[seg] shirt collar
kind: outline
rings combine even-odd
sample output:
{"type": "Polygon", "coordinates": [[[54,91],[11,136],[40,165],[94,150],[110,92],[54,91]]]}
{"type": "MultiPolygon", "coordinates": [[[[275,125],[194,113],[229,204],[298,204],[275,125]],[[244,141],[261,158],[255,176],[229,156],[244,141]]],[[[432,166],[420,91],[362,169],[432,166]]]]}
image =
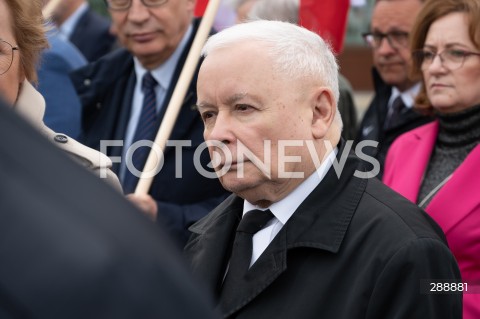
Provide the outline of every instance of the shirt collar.
{"type": "Polygon", "coordinates": [[[391,96],[389,100],[389,106],[391,106],[394,100],[400,95],[406,107],[410,108],[414,106],[414,101],[420,90],[421,85],[422,84],[418,83],[413,86],[407,90],[403,91],[405,92],[400,92],[397,87],[392,87],[392,91],[391,96]]]}
{"type": "MultiPolygon", "coordinates": [[[[315,172],[313,173],[298,186],[289,194],[284,198],[268,207],[275,217],[284,225],[302,203],[308,196],[320,183],[336,159],[336,155],[338,152],[338,148],[336,147],[327,157],[315,172]]],[[[244,200],[243,215],[248,212],[255,209],[266,210],[250,203],[246,200],[244,200]]]]}
{"type": "Polygon", "coordinates": [[[70,38],[81,16],[88,10],[89,6],[90,5],[86,2],[85,2],[77,8],[77,9],[70,17],[65,20],[59,28],[62,33],[68,38],[70,38]]]}
{"type": "MultiPolygon", "coordinates": [[[[173,53],[165,62],[155,69],[150,71],[152,75],[157,81],[163,89],[167,90],[171,81],[172,77],[181,55],[184,50],[191,35],[193,31],[192,25],[190,25],[176,49],[173,53]]],[[[134,61],[135,71],[137,79],[142,79],[147,70],[143,67],[138,58],[134,57],[134,61]]]]}

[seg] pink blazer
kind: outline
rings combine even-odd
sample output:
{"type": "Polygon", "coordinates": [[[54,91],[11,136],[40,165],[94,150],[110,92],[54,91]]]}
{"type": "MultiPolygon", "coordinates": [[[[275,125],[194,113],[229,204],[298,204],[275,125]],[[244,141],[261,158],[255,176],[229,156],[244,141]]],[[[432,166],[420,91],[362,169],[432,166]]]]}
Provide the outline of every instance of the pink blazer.
{"type": "MultiPolygon", "coordinates": [[[[463,281],[468,283],[468,292],[464,294],[464,319],[480,319],[480,146],[478,144],[455,171],[450,179],[433,198],[425,210],[442,228],[446,236],[449,246],[456,258],[461,272],[463,281]]],[[[417,202],[418,193],[438,134],[438,122],[433,122],[417,128],[402,135],[392,144],[386,159],[383,179],[384,183],[413,202],[417,202]]]]}

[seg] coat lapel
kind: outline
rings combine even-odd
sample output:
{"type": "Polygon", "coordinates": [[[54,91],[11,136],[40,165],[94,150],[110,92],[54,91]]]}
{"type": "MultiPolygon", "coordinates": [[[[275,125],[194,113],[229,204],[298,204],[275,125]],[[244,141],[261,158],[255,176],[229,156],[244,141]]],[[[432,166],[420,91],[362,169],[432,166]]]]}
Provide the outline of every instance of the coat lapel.
{"type": "Polygon", "coordinates": [[[474,211],[479,204],[478,191],[480,188],[480,179],[471,173],[478,170],[478,166],[480,162],[480,145],[477,145],[470,153],[464,161],[454,172],[451,178],[439,191],[433,198],[426,210],[429,214],[442,228],[446,235],[453,227],[470,213],[474,211]]]}
{"type": "MultiPolygon", "coordinates": [[[[218,298],[231,252],[231,247],[243,208],[243,199],[233,195],[203,219],[192,226],[190,230],[194,233],[200,235],[191,240],[185,247],[185,254],[190,263],[194,274],[198,276],[218,298]]],[[[281,231],[267,249],[250,269],[243,284],[236,290],[238,294],[233,298],[233,302],[218,310],[227,317],[248,303],[273,282],[286,268],[286,232],[281,231]]]]}
{"type": "Polygon", "coordinates": [[[390,151],[395,155],[388,164],[395,169],[392,172],[386,171],[384,177],[384,182],[398,192],[411,201],[416,203],[418,195],[425,171],[429,162],[432,151],[436,140],[438,129],[438,122],[434,122],[412,131],[409,135],[393,144],[390,151]],[[405,150],[409,150],[407,158],[401,156],[397,156],[399,149],[401,153],[405,150]]]}
{"type": "MultiPolygon", "coordinates": [[[[227,318],[250,303],[274,282],[286,271],[288,263],[287,254],[288,250],[304,247],[325,250],[334,253],[338,252],[345,236],[348,227],[367,184],[367,179],[352,178],[355,170],[366,171],[355,156],[349,156],[339,179],[332,167],[322,181],[301,205],[259,258],[251,267],[244,281],[237,289],[237,295],[233,297],[231,303],[222,305],[220,312],[227,318]]],[[[195,274],[207,282],[208,287],[217,293],[221,285],[230,253],[230,248],[239,218],[237,214],[241,213],[243,203],[242,199],[233,195],[205,218],[189,229],[195,233],[200,234],[185,247],[187,256],[190,260],[195,274]]],[[[342,155],[343,145],[338,152],[342,155]]]]}
{"type": "MultiPolygon", "coordinates": [[[[121,105],[120,110],[117,110],[118,120],[114,130],[113,140],[123,140],[125,136],[126,131],[130,117],[132,107],[132,103],[134,92],[135,85],[136,81],[136,76],[134,70],[132,70],[129,77],[126,80],[126,85],[119,89],[124,93],[123,95],[118,92],[114,96],[118,99],[117,103],[113,103],[113,105],[121,105]]],[[[112,156],[121,156],[121,148],[117,147],[112,149],[112,156]],[[114,155],[113,151],[118,151],[114,155]]]]}
{"type": "Polygon", "coordinates": [[[204,218],[190,227],[189,230],[194,233],[194,238],[189,241],[185,248],[185,256],[190,262],[193,273],[206,285],[208,289],[218,296],[219,290],[221,286],[230,254],[236,228],[240,220],[243,204],[243,199],[232,195],[204,218]]]}
{"type": "MultiPolygon", "coordinates": [[[[365,189],[367,180],[352,177],[356,169],[366,171],[363,167],[359,167],[357,157],[349,157],[339,180],[332,166],[322,181],[301,205],[259,258],[252,266],[248,272],[244,282],[237,289],[237,295],[230,304],[224,304],[221,310],[225,318],[231,316],[256,298],[274,282],[287,270],[288,264],[287,252],[292,249],[303,248],[320,249],[334,253],[338,252],[356,208],[365,189]]],[[[342,155],[343,147],[338,152],[342,155]]]]}
{"type": "Polygon", "coordinates": [[[221,304],[217,306],[217,311],[223,314],[224,318],[227,318],[246,305],[254,299],[267,288],[286,270],[287,265],[286,254],[287,256],[286,231],[280,231],[279,233],[259,258],[248,271],[242,283],[236,287],[235,293],[232,297],[230,302],[221,304]]]}
{"type": "Polygon", "coordinates": [[[431,156],[438,132],[438,122],[434,122],[427,125],[420,130],[415,131],[414,138],[416,143],[412,147],[412,151],[409,156],[411,156],[410,161],[401,160],[405,162],[406,166],[402,172],[411,172],[408,174],[400,174],[405,178],[410,179],[404,181],[405,185],[412,185],[411,187],[407,187],[410,191],[407,198],[416,203],[421,184],[431,156]]]}

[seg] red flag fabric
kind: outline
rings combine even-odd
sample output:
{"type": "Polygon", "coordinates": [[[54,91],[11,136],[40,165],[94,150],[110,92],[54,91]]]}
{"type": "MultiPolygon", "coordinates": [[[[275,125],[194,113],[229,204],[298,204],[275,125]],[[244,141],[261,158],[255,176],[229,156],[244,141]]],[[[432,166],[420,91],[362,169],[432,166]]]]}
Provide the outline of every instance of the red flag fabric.
{"type": "Polygon", "coordinates": [[[319,34],[324,39],[331,44],[332,48],[337,55],[342,51],[345,35],[348,17],[348,12],[350,4],[350,0],[300,0],[299,20],[299,24],[308,29],[319,34]]]}
{"type": "Polygon", "coordinates": [[[201,17],[203,16],[207,6],[208,2],[208,0],[196,0],[196,4],[194,12],[195,17],[201,17]]]}

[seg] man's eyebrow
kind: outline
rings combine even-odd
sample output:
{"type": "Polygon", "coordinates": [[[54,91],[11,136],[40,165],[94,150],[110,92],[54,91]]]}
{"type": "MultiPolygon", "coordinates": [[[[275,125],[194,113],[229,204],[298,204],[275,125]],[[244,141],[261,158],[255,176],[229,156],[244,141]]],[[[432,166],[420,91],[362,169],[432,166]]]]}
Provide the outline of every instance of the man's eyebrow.
{"type": "Polygon", "coordinates": [[[197,101],[196,106],[195,104],[196,109],[207,108],[211,108],[215,107],[215,106],[207,102],[203,102],[197,101]]]}
{"type": "Polygon", "coordinates": [[[245,98],[246,95],[247,97],[247,93],[238,93],[233,95],[228,98],[227,97],[226,103],[230,105],[235,103],[244,98],[245,98]]]}
{"type": "MultiPolygon", "coordinates": [[[[239,94],[234,94],[226,99],[226,104],[230,105],[234,104],[240,100],[244,98],[249,94],[246,93],[237,93],[239,94]]],[[[215,105],[212,104],[207,102],[201,101],[197,101],[196,107],[197,109],[204,108],[215,108],[215,105]]]]}

